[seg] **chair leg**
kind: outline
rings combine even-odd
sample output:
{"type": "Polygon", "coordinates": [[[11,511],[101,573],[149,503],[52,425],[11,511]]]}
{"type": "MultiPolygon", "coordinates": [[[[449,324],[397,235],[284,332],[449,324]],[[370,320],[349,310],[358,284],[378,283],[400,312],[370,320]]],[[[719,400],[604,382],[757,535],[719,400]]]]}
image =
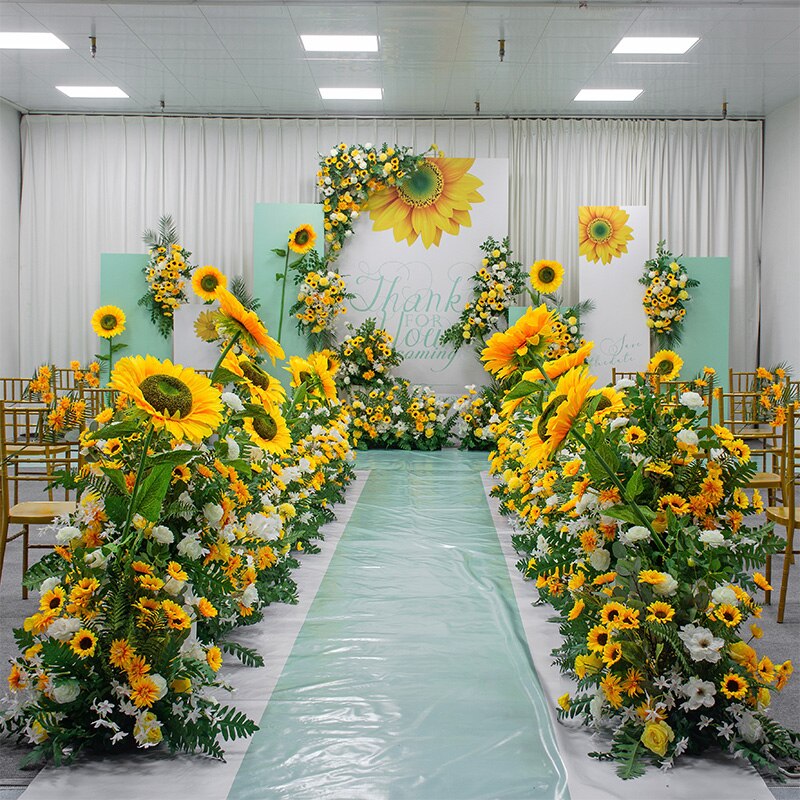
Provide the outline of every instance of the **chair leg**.
{"type": "Polygon", "coordinates": [[[2,578],[5,551],[6,549],[8,529],[9,525],[8,520],[4,518],[0,514],[0,583],[2,578]]]}
{"type": "MultiPolygon", "coordinates": [[[[23,579],[27,572],[29,567],[29,526],[27,525],[23,525],[22,539],[22,571],[23,579]]],[[[22,599],[28,599],[28,590],[23,581],[22,586],[22,599]]]]}
{"type": "Polygon", "coordinates": [[[789,572],[793,557],[794,545],[793,547],[794,530],[787,530],[787,542],[785,551],[780,594],[777,618],[778,624],[783,622],[788,584],[789,572]]]}

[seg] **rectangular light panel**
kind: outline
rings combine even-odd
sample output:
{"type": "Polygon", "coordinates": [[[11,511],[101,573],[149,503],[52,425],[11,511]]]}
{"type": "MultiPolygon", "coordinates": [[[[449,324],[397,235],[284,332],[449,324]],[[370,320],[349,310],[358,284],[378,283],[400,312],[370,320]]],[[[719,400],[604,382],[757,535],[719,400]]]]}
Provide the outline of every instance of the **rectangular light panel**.
{"type": "Polygon", "coordinates": [[[129,96],[117,86],[55,86],[59,91],[72,98],[128,98],[129,96]]]}
{"type": "Polygon", "coordinates": [[[582,89],[574,99],[574,101],[595,101],[618,102],[630,102],[637,98],[643,91],[642,89],[582,89]]]}
{"type": "Polygon", "coordinates": [[[382,88],[336,88],[319,88],[321,98],[328,100],[382,100],[382,88]]]}
{"type": "Polygon", "coordinates": [[[301,35],[301,39],[306,52],[376,52],[378,48],[378,38],[374,35],[301,35]]]}
{"type": "Polygon", "coordinates": [[[695,44],[699,41],[699,37],[624,37],[612,52],[616,54],[684,54],[695,44]]]}
{"type": "Polygon", "coordinates": [[[51,33],[41,32],[0,32],[0,49],[70,49],[67,45],[57,37],[51,33]]]}

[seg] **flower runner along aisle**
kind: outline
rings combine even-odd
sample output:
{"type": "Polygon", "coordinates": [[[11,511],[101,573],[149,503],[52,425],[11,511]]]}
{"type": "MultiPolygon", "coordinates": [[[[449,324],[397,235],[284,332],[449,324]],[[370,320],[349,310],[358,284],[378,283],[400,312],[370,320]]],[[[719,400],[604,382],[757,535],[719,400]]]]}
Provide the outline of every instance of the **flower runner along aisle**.
{"type": "MultiPolygon", "coordinates": [[[[623,779],[643,775],[648,761],[668,770],[683,753],[698,754],[715,745],[772,772],[798,765],[800,737],[768,717],[771,694],[784,688],[793,670],[791,662],[775,664],[752,645],[763,634],[756,621],[761,612],[753,591],[770,589],[761,573],[747,573],[784,547],[769,525],[750,527],[744,515],[763,510],[757,490],[750,499],[743,490],[755,470],[746,444],[719,425],[709,426],[708,410],[698,394],[686,391],[674,406],[644,378],[598,389],[586,363],[592,345],[550,361],[544,356],[554,335],[554,312],[532,307],[514,327],[491,338],[482,354],[488,370],[502,379],[506,399],[491,462],[499,481],[494,491],[518,532],[512,543],[523,556],[518,566],[557,612],[563,644],[552,653],[561,670],[577,681],[577,691],[558,698],[559,715],[611,732],[610,751],[591,755],[616,761],[623,779]]],[[[681,360],[673,353],[663,351],[659,358],[677,375],[681,360]]],[[[649,369],[672,379],[657,363],[649,369]]]]}
{"type": "Polygon", "coordinates": [[[120,359],[111,376],[114,405],[103,410],[81,437],[85,464],[78,474],[59,478],[79,492],[79,510],[56,524],[58,545],[28,572],[24,584],[41,592],[39,607],[14,634],[21,652],[12,664],[0,725],[8,735],[35,745],[27,763],[51,759],[58,765],[86,749],[147,748],[164,741],[171,751],[198,751],[221,759],[222,741],[249,735],[258,727],[242,713],[219,702],[216,694],[227,687],[217,675],[226,652],[250,666],[263,663],[260,655],[227,638],[234,628],[260,621],[269,602],[295,600],[292,551],[314,549],[320,525],[334,517],[330,506],[341,499],[352,476],[348,417],[331,392],[333,365],[327,358],[294,365],[291,395],[259,366],[262,351],[281,360],[285,354],[254,314],[222,286],[215,290],[221,309],[212,316],[223,352],[211,380],[186,368],[148,356],[120,359]]]}

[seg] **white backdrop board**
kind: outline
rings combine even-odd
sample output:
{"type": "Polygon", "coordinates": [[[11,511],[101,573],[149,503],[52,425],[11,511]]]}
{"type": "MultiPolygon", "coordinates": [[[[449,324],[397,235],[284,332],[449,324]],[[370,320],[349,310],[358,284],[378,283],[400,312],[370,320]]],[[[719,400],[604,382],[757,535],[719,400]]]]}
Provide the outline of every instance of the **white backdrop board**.
{"type": "Polygon", "coordinates": [[[508,159],[478,159],[469,168],[468,173],[483,182],[475,189],[483,199],[471,203],[468,227],[463,221],[457,234],[442,233],[439,244],[425,247],[422,235],[410,245],[405,238],[396,242],[393,229],[374,231],[374,221],[366,210],[356,222],[353,237],[348,241],[335,265],[347,280],[348,289],[357,296],[349,302],[345,320],[356,326],[371,316],[395,337],[395,345],[406,358],[395,372],[417,384],[427,385],[442,394],[460,394],[465,385],[487,383],[487,377],[472,349],[464,347],[456,356],[450,347],[444,348],[437,344],[441,333],[457,320],[465,304],[471,297],[471,276],[480,266],[483,255],[478,246],[489,236],[501,241],[508,231],[508,159]]]}
{"type": "Polygon", "coordinates": [[[213,310],[218,307],[216,303],[209,305],[191,302],[176,308],[173,320],[174,325],[173,336],[173,362],[196,369],[213,369],[219,356],[218,343],[209,343],[198,338],[195,332],[194,324],[199,314],[205,311],[213,310]]]}
{"type": "Polygon", "coordinates": [[[650,358],[649,335],[642,303],[644,288],[638,281],[643,272],[645,261],[650,257],[649,248],[650,236],[647,206],[584,206],[579,211],[579,239],[587,218],[586,209],[593,209],[615,220],[623,220],[622,227],[630,229],[612,234],[611,241],[625,242],[612,253],[601,247],[593,255],[598,258],[595,262],[585,254],[579,255],[580,300],[592,300],[596,308],[583,317],[585,338],[595,343],[590,360],[592,371],[599,379],[596,387],[611,382],[612,367],[625,372],[644,370],[650,358]]]}

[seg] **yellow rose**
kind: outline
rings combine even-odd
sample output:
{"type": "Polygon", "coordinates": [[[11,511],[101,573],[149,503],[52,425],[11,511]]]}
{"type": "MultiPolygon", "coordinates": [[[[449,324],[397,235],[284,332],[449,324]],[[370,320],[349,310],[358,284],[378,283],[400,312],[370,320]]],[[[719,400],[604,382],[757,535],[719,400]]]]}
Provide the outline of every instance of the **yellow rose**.
{"type": "Polygon", "coordinates": [[[177,693],[188,693],[191,689],[191,679],[183,677],[174,679],[171,684],[171,688],[177,693]]]}
{"type": "Polygon", "coordinates": [[[645,727],[641,737],[642,744],[650,750],[660,756],[664,756],[666,752],[668,744],[674,740],[675,736],[671,727],[664,721],[657,722],[648,722],[645,727]]]}
{"type": "Polygon", "coordinates": [[[569,693],[566,693],[559,697],[557,701],[559,706],[564,712],[568,712],[571,706],[570,697],[569,693]]]}
{"type": "Polygon", "coordinates": [[[739,665],[754,668],[758,660],[756,652],[750,645],[740,640],[729,645],[729,652],[732,659],[739,665]]]}

